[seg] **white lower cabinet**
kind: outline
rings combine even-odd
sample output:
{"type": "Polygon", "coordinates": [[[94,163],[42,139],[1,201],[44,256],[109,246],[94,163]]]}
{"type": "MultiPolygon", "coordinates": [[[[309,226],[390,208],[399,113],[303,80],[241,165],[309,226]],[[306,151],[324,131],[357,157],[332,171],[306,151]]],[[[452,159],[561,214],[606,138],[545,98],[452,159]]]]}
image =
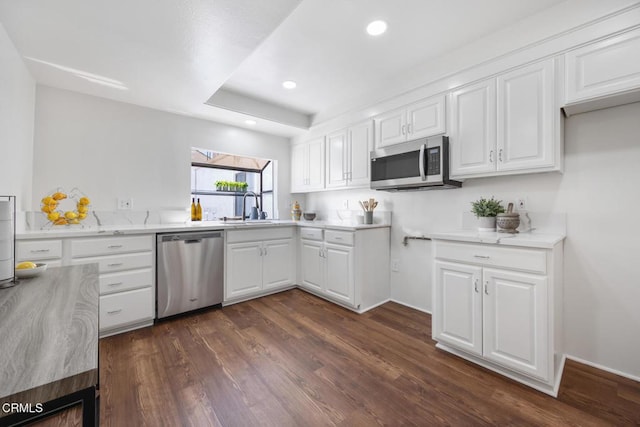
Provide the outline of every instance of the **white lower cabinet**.
{"type": "Polygon", "coordinates": [[[228,231],[225,259],[225,278],[224,303],[236,302],[289,287],[295,285],[295,264],[294,231],[293,227],[279,227],[273,228],[228,231]]]}
{"type": "Polygon", "coordinates": [[[560,297],[561,245],[555,249],[506,248],[480,244],[454,243],[446,241],[435,241],[436,260],[435,265],[433,324],[433,338],[438,342],[438,346],[556,397],[563,363],[559,330],[561,326],[560,297]],[[539,262],[542,255],[544,263],[539,262]]]}
{"type": "Polygon", "coordinates": [[[155,317],[155,304],[154,235],[142,235],[138,236],[122,236],[70,239],[65,242],[65,251],[69,254],[68,264],[98,263],[99,268],[100,298],[100,337],[103,337],[151,325],[155,317]]]}
{"type": "Polygon", "coordinates": [[[102,332],[119,328],[123,325],[129,325],[137,323],[142,319],[153,319],[154,315],[153,304],[149,304],[150,299],[155,301],[155,297],[150,287],[106,295],[101,295],[100,300],[100,326],[101,336],[106,335],[102,332]]]}
{"type": "Polygon", "coordinates": [[[302,228],[300,232],[300,278],[299,282],[300,287],[314,294],[338,303],[348,308],[363,312],[389,300],[389,228],[351,231],[343,231],[302,228]]]}
{"type": "Polygon", "coordinates": [[[350,306],[355,306],[355,287],[353,247],[329,243],[301,240],[301,287],[317,292],[350,306]]]}
{"type": "Polygon", "coordinates": [[[47,239],[45,240],[20,240],[16,242],[16,262],[21,262],[26,261],[46,263],[50,267],[62,266],[62,240],[58,239],[47,239]]]}

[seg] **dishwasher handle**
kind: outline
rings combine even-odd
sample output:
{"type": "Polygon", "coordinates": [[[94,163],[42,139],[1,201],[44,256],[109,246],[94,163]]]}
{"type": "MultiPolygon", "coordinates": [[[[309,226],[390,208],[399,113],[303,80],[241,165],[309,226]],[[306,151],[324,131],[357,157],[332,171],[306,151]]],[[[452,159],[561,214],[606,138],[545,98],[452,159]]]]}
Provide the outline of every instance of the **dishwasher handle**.
{"type": "Polygon", "coordinates": [[[192,243],[200,243],[203,239],[212,238],[222,238],[222,231],[208,231],[206,232],[185,233],[169,234],[158,234],[157,239],[159,243],[171,242],[184,241],[185,244],[192,243]]]}

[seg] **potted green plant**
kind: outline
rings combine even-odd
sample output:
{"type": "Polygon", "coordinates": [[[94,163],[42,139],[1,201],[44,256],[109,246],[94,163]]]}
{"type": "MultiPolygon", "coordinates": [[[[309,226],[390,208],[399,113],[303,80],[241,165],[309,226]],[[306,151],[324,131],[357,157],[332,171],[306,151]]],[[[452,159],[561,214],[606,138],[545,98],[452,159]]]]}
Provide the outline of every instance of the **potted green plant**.
{"type": "Polygon", "coordinates": [[[504,213],[505,211],[501,200],[496,200],[493,196],[489,199],[481,198],[471,203],[472,207],[471,213],[472,211],[479,220],[479,224],[478,231],[496,231],[496,216],[500,213],[504,213]]]}
{"type": "Polygon", "coordinates": [[[248,187],[248,183],[244,182],[241,182],[240,185],[240,191],[244,193],[247,191],[248,187]]]}
{"type": "Polygon", "coordinates": [[[223,184],[224,182],[220,180],[219,180],[215,182],[216,190],[219,191],[223,191],[223,184]]]}

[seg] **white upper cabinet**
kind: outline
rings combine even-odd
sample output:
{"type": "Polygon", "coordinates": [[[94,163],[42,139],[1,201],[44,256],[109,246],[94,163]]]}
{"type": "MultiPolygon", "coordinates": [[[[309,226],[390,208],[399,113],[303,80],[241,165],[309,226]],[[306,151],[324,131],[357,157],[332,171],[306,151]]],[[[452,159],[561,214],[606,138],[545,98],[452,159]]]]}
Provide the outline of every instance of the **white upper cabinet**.
{"type": "Polygon", "coordinates": [[[450,95],[450,109],[449,113],[450,127],[451,177],[490,172],[495,171],[496,117],[496,88],[494,78],[455,90],[450,95]]]}
{"type": "Polygon", "coordinates": [[[547,60],[500,75],[497,79],[497,160],[496,167],[498,171],[530,169],[540,167],[554,167],[555,149],[558,139],[555,135],[557,129],[556,118],[560,115],[559,105],[555,102],[554,67],[554,60],[547,60]]]}
{"type": "Polygon", "coordinates": [[[445,114],[445,95],[440,95],[420,101],[398,110],[391,111],[375,118],[375,146],[377,149],[411,140],[445,133],[446,129],[445,114]]]}
{"type": "MultiPolygon", "coordinates": [[[[626,33],[579,48],[566,53],[566,103],[570,104],[587,100],[640,89],[640,28],[626,33]]],[[[599,108],[615,105],[603,103],[599,108]]],[[[634,98],[628,101],[639,100],[634,98]]]]}
{"type": "Polygon", "coordinates": [[[369,186],[370,172],[370,164],[369,160],[372,143],[372,136],[373,130],[371,120],[328,135],[326,150],[327,165],[326,174],[326,188],[361,187],[369,186]]]}
{"type": "Polygon", "coordinates": [[[324,136],[292,147],[292,165],[291,170],[292,182],[291,189],[292,193],[298,193],[324,189],[325,171],[325,145],[324,136]]]}
{"type": "Polygon", "coordinates": [[[340,187],[346,185],[348,169],[347,163],[348,159],[348,133],[346,129],[327,135],[326,150],[327,163],[326,178],[326,187],[340,187]]]}
{"type": "Polygon", "coordinates": [[[560,107],[557,97],[555,59],[549,59],[501,74],[497,77],[457,89],[450,94],[450,124],[451,176],[455,178],[487,176],[503,174],[561,170],[562,127],[560,107]]]}

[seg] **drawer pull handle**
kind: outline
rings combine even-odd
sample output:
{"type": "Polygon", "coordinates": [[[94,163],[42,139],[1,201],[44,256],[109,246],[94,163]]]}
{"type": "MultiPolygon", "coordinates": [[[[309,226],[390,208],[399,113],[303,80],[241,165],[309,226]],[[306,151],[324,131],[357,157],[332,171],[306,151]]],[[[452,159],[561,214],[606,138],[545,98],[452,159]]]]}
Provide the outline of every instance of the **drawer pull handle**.
{"type": "Polygon", "coordinates": [[[488,288],[488,282],[485,282],[484,289],[485,294],[488,295],[489,295],[488,288]]]}
{"type": "Polygon", "coordinates": [[[121,248],[124,246],[120,244],[121,245],[109,245],[108,248],[110,249],[114,249],[121,248]]]}
{"type": "Polygon", "coordinates": [[[123,309],[118,309],[116,310],[108,311],[107,313],[111,315],[112,314],[116,314],[121,312],[122,310],[123,309]]]}
{"type": "Polygon", "coordinates": [[[198,300],[198,298],[190,298],[189,300],[190,302],[194,302],[198,300]]]}
{"type": "Polygon", "coordinates": [[[490,259],[490,256],[482,255],[474,255],[475,258],[484,259],[490,259]]]}
{"type": "Polygon", "coordinates": [[[343,240],[343,238],[341,237],[335,237],[336,240],[343,240]]]}
{"type": "Polygon", "coordinates": [[[475,279],[474,284],[474,289],[476,293],[480,292],[478,290],[478,279],[475,279]]]}
{"type": "Polygon", "coordinates": [[[50,252],[50,249],[40,249],[36,250],[30,250],[31,253],[45,253],[50,252]]]}
{"type": "Polygon", "coordinates": [[[123,265],[123,263],[121,262],[119,263],[112,263],[106,265],[109,267],[115,267],[123,265]]]}
{"type": "Polygon", "coordinates": [[[115,283],[111,283],[106,286],[118,286],[123,284],[123,282],[117,282],[115,283]]]}

